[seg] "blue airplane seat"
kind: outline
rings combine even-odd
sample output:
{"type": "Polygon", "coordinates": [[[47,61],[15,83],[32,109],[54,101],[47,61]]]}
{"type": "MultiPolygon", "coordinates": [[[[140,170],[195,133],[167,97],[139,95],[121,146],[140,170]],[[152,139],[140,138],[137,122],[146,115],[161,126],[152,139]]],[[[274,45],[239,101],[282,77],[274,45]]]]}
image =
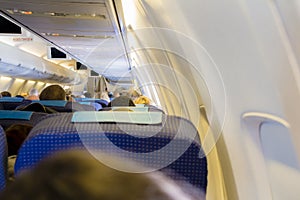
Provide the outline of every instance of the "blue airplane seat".
{"type": "Polygon", "coordinates": [[[106,107],[107,107],[109,102],[103,99],[87,98],[76,98],[74,99],[78,102],[92,102],[100,104],[103,108],[106,107]]]}
{"type": "Polygon", "coordinates": [[[7,158],[8,160],[7,153],[7,145],[6,136],[4,131],[2,127],[0,125],[0,161],[1,159],[0,166],[0,191],[1,191],[5,188],[6,184],[7,176],[7,158]]]}
{"type": "MultiPolygon", "coordinates": [[[[201,157],[202,153],[200,140],[196,129],[191,122],[180,117],[172,116],[166,116],[159,112],[152,112],[163,116],[160,124],[151,119],[149,124],[143,122],[140,116],[149,114],[149,112],[137,112],[138,116],[128,117],[132,120],[137,122],[131,123],[125,122],[121,116],[119,122],[114,122],[111,117],[107,122],[102,115],[112,117],[119,116],[120,112],[114,116],[114,111],[91,112],[90,116],[97,115],[98,119],[89,121],[87,114],[80,117],[74,121],[74,117],[77,112],[73,113],[59,113],[48,115],[39,123],[34,127],[19,151],[15,167],[16,175],[24,170],[32,168],[37,163],[44,158],[50,156],[55,152],[68,149],[81,149],[96,150],[108,153],[119,151],[117,155],[123,158],[139,162],[148,167],[161,170],[175,180],[180,181],[188,181],[196,187],[200,188],[205,192],[207,185],[207,161],[205,156],[201,157]]],[[[137,113],[131,112],[122,112],[125,113],[137,113]]]]}
{"type": "Polygon", "coordinates": [[[93,106],[89,105],[84,105],[80,104],[77,102],[71,102],[63,100],[36,100],[32,102],[36,102],[39,103],[46,107],[48,107],[58,112],[67,112],[84,111],[93,111],[95,110],[93,106]]]}
{"type": "Polygon", "coordinates": [[[23,106],[30,104],[31,102],[31,100],[27,100],[22,98],[14,97],[4,97],[6,98],[2,97],[4,98],[0,98],[0,108],[1,108],[0,110],[13,110],[17,108],[18,106],[25,105],[23,106]]]}
{"type": "Polygon", "coordinates": [[[0,125],[5,129],[9,127],[10,125],[18,123],[24,124],[28,124],[34,126],[39,122],[42,118],[43,117],[47,115],[46,113],[38,113],[29,111],[5,110],[0,110],[0,125]]]}

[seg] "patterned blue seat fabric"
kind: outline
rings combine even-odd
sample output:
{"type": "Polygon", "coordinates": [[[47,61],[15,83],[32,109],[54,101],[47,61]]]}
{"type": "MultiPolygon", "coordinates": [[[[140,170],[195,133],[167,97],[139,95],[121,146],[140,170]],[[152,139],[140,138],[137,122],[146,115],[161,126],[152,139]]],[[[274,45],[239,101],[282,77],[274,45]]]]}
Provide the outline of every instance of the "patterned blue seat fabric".
{"type": "Polygon", "coordinates": [[[108,106],[108,102],[105,100],[101,99],[87,98],[76,98],[74,99],[78,102],[91,102],[100,104],[103,108],[108,106]]]}
{"type": "Polygon", "coordinates": [[[0,161],[1,159],[0,168],[0,191],[4,189],[6,185],[7,175],[7,145],[5,133],[2,127],[0,125],[0,161]]]}
{"type": "Polygon", "coordinates": [[[18,155],[15,167],[16,174],[23,170],[32,168],[36,163],[45,157],[51,156],[55,152],[66,149],[96,149],[105,152],[110,152],[119,151],[118,155],[130,160],[138,161],[147,166],[164,172],[176,180],[184,180],[205,191],[207,186],[207,162],[206,157],[201,157],[202,153],[201,149],[200,140],[197,131],[190,121],[174,116],[164,116],[163,123],[159,124],[144,125],[140,125],[124,123],[71,123],[72,113],[59,113],[46,116],[43,121],[36,125],[21,148],[18,155]]]}

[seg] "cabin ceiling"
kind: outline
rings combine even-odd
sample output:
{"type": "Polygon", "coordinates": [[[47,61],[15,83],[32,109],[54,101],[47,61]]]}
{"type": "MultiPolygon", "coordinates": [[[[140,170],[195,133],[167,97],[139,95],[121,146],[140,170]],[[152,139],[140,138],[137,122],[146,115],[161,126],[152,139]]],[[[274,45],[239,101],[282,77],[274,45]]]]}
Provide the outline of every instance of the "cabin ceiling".
{"type": "Polygon", "coordinates": [[[50,0],[46,1],[38,0],[0,0],[0,7],[1,11],[32,31],[43,37],[51,43],[60,47],[70,54],[74,58],[82,62],[95,71],[109,78],[116,78],[123,77],[127,79],[129,78],[127,61],[121,38],[118,34],[117,25],[110,10],[107,6],[107,0],[90,0],[86,1],[82,0],[50,0]]]}

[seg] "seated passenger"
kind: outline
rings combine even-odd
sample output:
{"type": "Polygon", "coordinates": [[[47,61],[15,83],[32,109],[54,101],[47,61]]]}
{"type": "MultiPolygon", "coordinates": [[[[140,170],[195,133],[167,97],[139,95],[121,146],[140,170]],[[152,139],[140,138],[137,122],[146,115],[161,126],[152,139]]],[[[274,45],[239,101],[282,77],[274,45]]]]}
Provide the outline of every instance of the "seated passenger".
{"type": "Polygon", "coordinates": [[[25,97],[21,95],[17,95],[14,97],[25,99],[25,97]]]}
{"type": "Polygon", "coordinates": [[[23,104],[15,108],[15,110],[26,111],[38,112],[52,114],[52,113],[56,113],[57,111],[51,108],[49,108],[37,102],[32,102],[34,103],[24,104],[23,104]]]}
{"type": "Polygon", "coordinates": [[[112,92],[108,92],[108,94],[110,101],[113,99],[113,93],[112,92]]]}
{"type": "Polygon", "coordinates": [[[5,131],[7,139],[8,149],[8,156],[15,155],[16,155],[23,142],[24,142],[30,131],[33,127],[31,125],[25,124],[14,124],[10,126],[5,130],[5,131]]]}
{"type": "Polygon", "coordinates": [[[72,102],[76,102],[75,97],[74,95],[67,95],[66,98],[67,101],[72,102]]]}
{"type": "Polygon", "coordinates": [[[26,98],[29,100],[39,100],[39,94],[37,89],[33,88],[29,91],[29,96],[26,98]]]}
{"type": "Polygon", "coordinates": [[[87,92],[86,92],[83,94],[85,98],[92,98],[92,97],[91,93],[87,92]]]}
{"type": "Polygon", "coordinates": [[[2,91],[4,92],[1,92],[2,97],[11,97],[12,96],[10,92],[6,91],[2,91]]]}
{"type": "Polygon", "coordinates": [[[120,107],[135,106],[134,102],[128,97],[126,96],[120,96],[114,99],[110,102],[109,101],[108,107],[120,107]]]}
{"type": "Polygon", "coordinates": [[[113,98],[111,100],[120,96],[121,95],[121,91],[122,90],[118,89],[114,91],[113,94],[113,98]]]}
{"type": "Polygon", "coordinates": [[[141,104],[150,105],[151,104],[151,100],[147,97],[143,95],[139,96],[134,102],[136,104],[141,104]]]}
{"type": "Polygon", "coordinates": [[[43,90],[40,95],[40,97],[39,95],[40,100],[66,100],[66,96],[65,91],[61,86],[57,85],[52,85],[50,86],[49,86],[44,89],[43,90]]]}
{"type": "Polygon", "coordinates": [[[107,103],[110,102],[110,99],[107,92],[102,92],[100,98],[101,99],[107,101],[107,103]]]}
{"type": "Polygon", "coordinates": [[[25,124],[14,124],[10,126],[5,130],[6,138],[7,138],[8,152],[8,181],[14,181],[14,167],[16,159],[16,156],[21,146],[27,137],[29,133],[33,127],[31,125],[25,124]]]}
{"type": "Polygon", "coordinates": [[[72,93],[72,91],[68,89],[69,90],[65,90],[66,98],[67,101],[71,102],[75,102],[75,97],[72,93]]]}
{"type": "Polygon", "coordinates": [[[134,101],[139,97],[142,95],[136,90],[133,90],[129,92],[129,94],[132,100],[134,101]]]}
{"type": "MultiPolygon", "coordinates": [[[[119,171],[103,164],[86,152],[70,151],[72,152],[62,152],[50,158],[42,161],[33,169],[22,174],[0,194],[0,200],[20,200],[24,199],[29,200],[76,200],[80,199],[89,200],[179,200],[190,200],[195,199],[184,193],[180,187],[174,182],[170,180],[162,174],[157,172],[147,173],[131,173],[119,171]]],[[[116,164],[121,162],[114,159],[116,164]]],[[[203,199],[198,196],[197,199],[203,199]]],[[[122,165],[125,165],[123,160],[122,165]]]]}

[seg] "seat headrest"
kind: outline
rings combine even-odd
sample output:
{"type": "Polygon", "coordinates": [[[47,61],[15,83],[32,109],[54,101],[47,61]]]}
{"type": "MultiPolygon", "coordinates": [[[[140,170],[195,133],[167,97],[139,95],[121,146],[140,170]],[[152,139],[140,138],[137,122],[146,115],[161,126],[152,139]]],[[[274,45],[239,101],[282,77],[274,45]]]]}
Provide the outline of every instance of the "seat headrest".
{"type": "Polygon", "coordinates": [[[81,111],[79,112],[75,112],[72,117],[71,121],[74,122],[117,122],[122,123],[143,124],[158,124],[162,123],[162,113],[160,112],[135,112],[113,111],[104,111],[100,112],[88,111],[81,111]]]}
{"type": "Polygon", "coordinates": [[[23,98],[15,97],[2,97],[1,99],[0,97],[0,102],[23,102],[24,99],[23,98]]]}
{"type": "Polygon", "coordinates": [[[148,112],[149,108],[147,107],[143,107],[127,106],[119,106],[121,107],[115,106],[117,107],[113,107],[110,109],[114,111],[123,110],[121,109],[126,110],[130,110],[136,112],[148,112]]]}
{"type": "Polygon", "coordinates": [[[145,104],[135,104],[136,107],[145,107],[145,104]]]}
{"type": "Polygon", "coordinates": [[[13,110],[15,111],[5,110],[0,110],[0,119],[15,119],[30,120],[33,113],[34,112],[24,111],[17,111],[13,110]]]}
{"type": "Polygon", "coordinates": [[[67,101],[63,100],[34,100],[31,102],[36,102],[42,104],[44,106],[54,106],[61,107],[65,107],[67,103],[67,101]]]}

